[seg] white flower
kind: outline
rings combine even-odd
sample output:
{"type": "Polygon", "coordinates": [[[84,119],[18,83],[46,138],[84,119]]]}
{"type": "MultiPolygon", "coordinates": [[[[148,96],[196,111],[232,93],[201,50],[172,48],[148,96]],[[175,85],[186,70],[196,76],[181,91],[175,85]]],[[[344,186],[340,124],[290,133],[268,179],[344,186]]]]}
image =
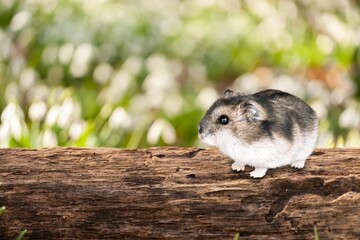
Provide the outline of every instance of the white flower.
{"type": "Polygon", "coordinates": [[[58,56],[60,63],[64,64],[64,65],[68,64],[71,60],[73,56],[75,49],[74,45],[70,43],[65,43],[67,44],[62,45],[59,50],[58,56]]]}
{"type": "Polygon", "coordinates": [[[69,98],[64,101],[59,110],[59,115],[57,121],[58,125],[62,128],[66,128],[70,126],[71,122],[75,120],[80,118],[81,112],[79,104],[72,99],[70,98],[69,98]]]}
{"type": "Polygon", "coordinates": [[[73,56],[73,60],[70,66],[69,70],[73,77],[83,77],[87,72],[89,68],[89,64],[94,55],[94,50],[92,45],[88,43],[82,43],[75,51],[73,56]]]}
{"type": "Polygon", "coordinates": [[[109,118],[109,119],[108,123],[110,128],[113,129],[120,128],[118,127],[126,128],[130,127],[132,122],[131,116],[122,108],[121,107],[117,107],[112,113],[109,118]]]}
{"type": "Polygon", "coordinates": [[[1,115],[1,121],[3,122],[3,126],[7,124],[10,130],[10,132],[12,136],[15,140],[19,141],[23,133],[24,129],[24,122],[23,124],[24,115],[22,110],[16,103],[12,102],[12,103],[8,104],[6,108],[3,111],[1,115]]]}
{"type": "Polygon", "coordinates": [[[13,31],[18,31],[22,29],[31,22],[31,17],[32,17],[30,12],[28,11],[19,11],[12,19],[10,25],[10,29],[13,31]]]}
{"type": "Polygon", "coordinates": [[[10,125],[8,123],[4,123],[0,125],[0,147],[9,147],[9,143],[11,138],[10,125]]]}
{"type": "Polygon", "coordinates": [[[165,120],[161,118],[157,118],[154,122],[150,128],[147,135],[147,140],[149,144],[153,145],[157,143],[160,139],[160,136],[166,144],[174,144],[176,141],[176,132],[174,128],[170,123],[165,120]]]}
{"type": "Polygon", "coordinates": [[[22,118],[24,117],[22,110],[16,103],[12,102],[6,106],[1,115],[1,120],[2,122],[9,121],[15,116],[19,116],[17,117],[22,118]]]}
{"type": "Polygon", "coordinates": [[[51,126],[55,125],[60,114],[60,106],[56,104],[52,106],[49,110],[46,116],[46,118],[45,123],[50,126],[51,126]]]}
{"type": "Polygon", "coordinates": [[[346,128],[359,128],[360,126],[360,114],[357,110],[355,106],[351,106],[347,108],[341,113],[341,114],[339,118],[339,123],[341,127],[346,128]]]}
{"type": "Polygon", "coordinates": [[[195,101],[196,105],[197,105],[203,109],[203,110],[207,110],[216,100],[218,98],[218,94],[217,93],[213,88],[208,87],[203,89],[202,89],[198,95],[195,101]]]}
{"type": "Polygon", "coordinates": [[[79,139],[85,130],[86,128],[86,122],[84,121],[77,121],[72,123],[69,129],[69,134],[70,138],[74,140],[75,139],[79,139]]]}
{"type": "Polygon", "coordinates": [[[58,142],[57,137],[54,132],[49,129],[46,129],[42,137],[42,143],[43,147],[53,147],[57,146],[58,142]]]}
{"type": "Polygon", "coordinates": [[[29,118],[33,121],[40,121],[44,119],[47,109],[46,103],[45,103],[42,101],[39,101],[32,103],[29,109],[28,115],[29,113],[29,118]]]}
{"type": "Polygon", "coordinates": [[[113,70],[112,66],[108,63],[100,63],[95,69],[93,73],[93,77],[96,82],[101,84],[105,84],[109,79],[113,71],[113,70]]]}

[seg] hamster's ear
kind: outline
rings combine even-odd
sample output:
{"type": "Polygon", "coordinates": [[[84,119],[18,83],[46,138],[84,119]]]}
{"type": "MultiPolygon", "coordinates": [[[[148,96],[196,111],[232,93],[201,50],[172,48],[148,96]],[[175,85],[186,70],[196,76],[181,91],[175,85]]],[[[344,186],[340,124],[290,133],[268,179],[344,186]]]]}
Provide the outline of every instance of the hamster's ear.
{"type": "Polygon", "coordinates": [[[226,98],[227,98],[237,95],[238,93],[230,89],[226,89],[223,94],[223,97],[226,98]]]}
{"type": "Polygon", "coordinates": [[[259,104],[255,101],[251,100],[247,100],[243,105],[243,109],[242,110],[245,117],[249,122],[255,122],[265,120],[267,116],[265,109],[259,104]]]}

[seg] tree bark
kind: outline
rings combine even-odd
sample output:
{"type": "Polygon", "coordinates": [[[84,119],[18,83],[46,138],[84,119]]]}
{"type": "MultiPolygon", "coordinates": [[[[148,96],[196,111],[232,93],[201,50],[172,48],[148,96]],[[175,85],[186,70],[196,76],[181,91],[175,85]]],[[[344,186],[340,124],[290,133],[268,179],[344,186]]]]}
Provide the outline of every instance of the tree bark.
{"type": "Polygon", "coordinates": [[[22,230],[28,229],[24,239],[224,239],[233,239],[236,233],[240,239],[314,239],[314,227],[316,224],[320,239],[360,239],[360,149],[317,149],[307,161],[304,169],[300,170],[285,167],[268,171],[263,179],[253,179],[249,178],[250,166],[242,173],[233,172],[230,167],[232,161],[214,149],[180,148],[169,147],[148,149],[60,148],[32,150],[28,149],[0,149],[0,206],[6,206],[6,211],[0,218],[0,239],[14,239],[22,230]]]}

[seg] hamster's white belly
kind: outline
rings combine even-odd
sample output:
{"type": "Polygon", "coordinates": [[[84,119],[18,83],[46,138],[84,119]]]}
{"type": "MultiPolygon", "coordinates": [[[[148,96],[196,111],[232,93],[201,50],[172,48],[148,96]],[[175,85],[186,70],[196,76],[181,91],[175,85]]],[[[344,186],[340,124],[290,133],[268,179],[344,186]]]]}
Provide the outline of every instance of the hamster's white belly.
{"type": "Polygon", "coordinates": [[[268,139],[264,139],[257,141],[252,144],[247,144],[234,137],[228,137],[227,141],[223,141],[218,146],[221,152],[228,156],[237,162],[255,167],[266,168],[275,168],[290,164],[296,161],[301,160],[305,161],[307,157],[311,154],[315,145],[316,141],[317,132],[315,132],[307,136],[296,136],[296,141],[290,142],[280,137],[275,136],[273,140],[268,139]],[[299,159],[298,155],[301,156],[299,159]]]}

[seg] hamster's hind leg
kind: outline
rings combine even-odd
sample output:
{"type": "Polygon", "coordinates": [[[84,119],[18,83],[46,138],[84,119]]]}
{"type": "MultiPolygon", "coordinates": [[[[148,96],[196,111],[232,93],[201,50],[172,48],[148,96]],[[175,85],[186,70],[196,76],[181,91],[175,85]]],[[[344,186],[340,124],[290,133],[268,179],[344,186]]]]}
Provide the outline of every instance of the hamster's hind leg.
{"type": "Polygon", "coordinates": [[[291,163],[291,167],[298,168],[298,169],[303,168],[308,157],[310,156],[314,149],[316,144],[317,138],[317,130],[309,135],[303,138],[303,142],[302,147],[300,147],[294,157],[294,161],[291,163]]]}
{"type": "Polygon", "coordinates": [[[297,155],[296,155],[294,160],[291,164],[291,167],[297,168],[299,169],[304,168],[305,163],[307,159],[311,154],[313,150],[313,148],[309,148],[307,149],[302,150],[304,151],[299,151],[297,155]]]}
{"type": "Polygon", "coordinates": [[[311,154],[312,150],[313,149],[305,149],[305,152],[304,150],[302,151],[299,150],[291,164],[291,167],[295,168],[300,169],[304,168],[305,163],[309,155],[311,154]]]}

